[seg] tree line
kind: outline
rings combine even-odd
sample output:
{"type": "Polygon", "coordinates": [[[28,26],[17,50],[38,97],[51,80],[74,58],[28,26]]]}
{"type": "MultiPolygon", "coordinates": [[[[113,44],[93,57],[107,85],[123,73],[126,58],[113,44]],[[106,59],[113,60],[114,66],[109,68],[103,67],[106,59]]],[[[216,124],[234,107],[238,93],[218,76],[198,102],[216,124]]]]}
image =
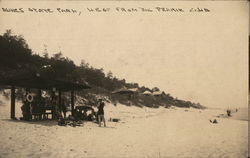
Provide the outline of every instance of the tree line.
{"type": "MultiPolygon", "coordinates": [[[[113,91],[122,88],[137,88],[139,93],[142,93],[147,90],[151,92],[156,91],[161,91],[158,87],[149,88],[144,86],[141,86],[137,83],[129,83],[124,79],[119,79],[113,75],[110,70],[106,75],[103,69],[98,69],[93,67],[88,63],[84,60],[82,60],[80,65],[76,65],[72,60],[68,58],[63,56],[62,52],[55,53],[50,58],[47,51],[45,47],[45,49],[42,56],[34,53],[29,47],[26,41],[22,35],[12,35],[11,30],[7,30],[3,35],[0,35],[0,78],[6,77],[22,71],[34,73],[38,72],[45,76],[49,78],[65,80],[79,83],[88,82],[92,89],[88,91],[93,93],[111,96],[113,91]]],[[[151,96],[147,98],[137,95],[133,100],[135,104],[139,104],[139,100],[145,99],[141,104],[145,104],[147,99],[152,97],[151,101],[153,105],[157,103],[162,104],[164,101],[164,105],[171,105],[189,107],[191,106],[196,107],[203,107],[198,103],[193,103],[189,101],[184,101],[173,97],[169,94],[165,94],[162,99],[156,98],[151,96]]],[[[114,99],[119,101],[120,96],[118,96],[114,99]]],[[[82,93],[82,95],[86,95],[86,93],[82,93]]]]}

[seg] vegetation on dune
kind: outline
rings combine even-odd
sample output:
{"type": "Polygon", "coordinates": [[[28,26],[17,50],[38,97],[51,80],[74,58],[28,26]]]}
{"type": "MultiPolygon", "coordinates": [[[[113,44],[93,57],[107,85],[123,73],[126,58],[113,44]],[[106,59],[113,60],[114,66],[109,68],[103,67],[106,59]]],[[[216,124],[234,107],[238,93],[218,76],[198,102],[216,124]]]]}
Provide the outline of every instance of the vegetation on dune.
{"type": "Polygon", "coordinates": [[[88,63],[83,60],[79,66],[75,64],[72,60],[68,58],[63,56],[61,52],[53,54],[50,58],[46,49],[44,51],[43,56],[34,53],[29,47],[23,36],[11,35],[11,30],[7,30],[3,35],[0,35],[0,78],[5,78],[5,77],[24,72],[35,73],[39,73],[47,78],[60,79],[79,83],[88,82],[92,88],[78,92],[78,95],[86,100],[95,100],[96,96],[106,96],[106,98],[115,104],[118,103],[122,103],[128,105],[132,105],[154,107],[162,106],[167,107],[171,106],[203,108],[203,106],[198,103],[193,103],[189,101],[186,101],[175,98],[170,95],[164,92],[159,95],[147,95],[141,94],[146,91],[153,92],[159,92],[160,90],[158,87],[150,88],[143,86],[141,86],[137,83],[129,83],[124,79],[119,79],[113,75],[111,71],[105,74],[103,69],[98,69],[93,67],[88,63]],[[125,88],[129,89],[133,88],[138,90],[132,94],[114,94],[111,92],[121,88],[125,88]]]}

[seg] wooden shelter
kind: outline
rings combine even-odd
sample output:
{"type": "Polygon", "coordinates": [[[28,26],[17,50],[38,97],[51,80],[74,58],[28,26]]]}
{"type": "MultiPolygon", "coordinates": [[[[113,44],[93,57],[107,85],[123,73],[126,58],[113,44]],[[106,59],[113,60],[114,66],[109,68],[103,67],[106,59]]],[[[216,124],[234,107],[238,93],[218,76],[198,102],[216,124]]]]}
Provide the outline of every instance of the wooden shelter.
{"type": "Polygon", "coordinates": [[[125,87],[120,89],[119,89],[112,92],[112,94],[117,94],[125,96],[127,96],[127,100],[128,98],[129,100],[135,98],[136,95],[138,95],[138,89],[136,88],[132,88],[128,89],[125,87]]]}
{"type": "Polygon", "coordinates": [[[137,89],[135,88],[128,89],[126,88],[123,88],[116,90],[111,93],[116,94],[133,94],[137,92],[137,89]]]}
{"type": "Polygon", "coordinates": [[[149,91],[147,90],[142,93],[142,94],[147,96],[154,95],[149,91]]]}
{"type": "Polygon", "coordinates": [[[50,79],[43,76],[43,77],[38,73],[21,73],[17,74],[0,79],[0,86],[4,86],[6,88],[11,89],[11,106],[10,117],[15,120],[15,100],[16,96],[15,89],[18,88],[32,89],[45,90],[54,90],[58,92],[59,96],[58,95],[59,101],[59,107],[61,104],[61,92],[71,92],[71,113],[73,113],[74,109],[75,91],[78,91],[84,89],[90,88],[90,87],[87,82],[81,83],[82,84],[63,80],[55,79],[50,79]]]}

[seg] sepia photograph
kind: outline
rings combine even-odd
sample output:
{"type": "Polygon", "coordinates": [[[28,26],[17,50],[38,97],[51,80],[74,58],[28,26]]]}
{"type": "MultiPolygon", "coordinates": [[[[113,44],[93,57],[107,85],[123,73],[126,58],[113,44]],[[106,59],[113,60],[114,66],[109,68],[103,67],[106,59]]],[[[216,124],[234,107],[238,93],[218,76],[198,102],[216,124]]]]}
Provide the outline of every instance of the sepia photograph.
{"type": "Polygon", "coordinates": [[[0,1],[0,158],[249,158],[249,92],[249,48],[250,44],[249,23],[249,1],[150,1],[46,1],[0,1]]]}

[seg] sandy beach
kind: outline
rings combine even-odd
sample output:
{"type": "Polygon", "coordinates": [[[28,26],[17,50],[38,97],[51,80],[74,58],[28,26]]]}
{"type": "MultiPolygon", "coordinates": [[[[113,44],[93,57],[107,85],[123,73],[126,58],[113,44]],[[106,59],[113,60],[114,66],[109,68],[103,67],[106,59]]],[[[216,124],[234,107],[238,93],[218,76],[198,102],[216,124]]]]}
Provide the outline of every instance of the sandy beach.
{"type": "MultiPolygon", "coordinates": [[[[0,107],[0,157],[3,158],[50,157],[57,158],[102,157],[168,157],[172,157],[211,158],[225,157],[230,158],[246,158],[248,149],[248,121],[231,118],[221,118],[215,117],[225,112],[224,111],[211,109],[202,110],[190,108],[172,108],[168,109],[160,107],[156,109],[148,108],[142,108],[131,106],[107,104],[105,108],[105,117],[107,121],[107,127],[98,127],[98,125],[92,122],[84,122],[84,125],[79,127],[63,126],[58,126],[56,121],[35,121],[29,122],[9,120],[10,108],[9,102],[5,101],[0,107]],[[120,118],[121,122],[110,122],[108,118],[120,118]],[[209,120],[217,119],[218,124],[211,124],[209,120]]],[[[20,116],[19,104],[16,108],[17,116],[20,116]]]]}

